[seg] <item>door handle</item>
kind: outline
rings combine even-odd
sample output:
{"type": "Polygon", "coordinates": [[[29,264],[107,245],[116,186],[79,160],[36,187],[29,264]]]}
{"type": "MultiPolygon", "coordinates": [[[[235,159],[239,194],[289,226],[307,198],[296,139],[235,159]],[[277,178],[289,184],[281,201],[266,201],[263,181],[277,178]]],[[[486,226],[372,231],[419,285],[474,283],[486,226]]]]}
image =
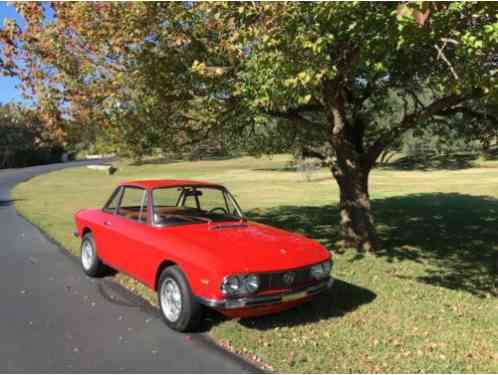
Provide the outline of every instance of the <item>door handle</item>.
{"type": "Polygon", "coordinates": [[[109,221],[104,221],[103,225],[104,224],[106,226],[110,226],[113,224],[109,221]]]}

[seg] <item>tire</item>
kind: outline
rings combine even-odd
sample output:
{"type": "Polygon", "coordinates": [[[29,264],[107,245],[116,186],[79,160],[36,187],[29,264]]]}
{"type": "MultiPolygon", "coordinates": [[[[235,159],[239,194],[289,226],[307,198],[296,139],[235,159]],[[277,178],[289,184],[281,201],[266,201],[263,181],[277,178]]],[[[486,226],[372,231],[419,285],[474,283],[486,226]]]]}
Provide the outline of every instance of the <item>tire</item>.
{"type": "Polygon", "coordinates": [[[195,300],[187,281],[182,271],[176,266],[170,266],[162,272],[159,279],[157,291],[161,314],[166,325],[174,330],[181,332],[189,332],[197,330],[200,324],[202,316],[202,305],[195,300]]]}
{"type": "Polygon", "coordinates": [[[80,250],[80,259],[82,268],[84,272],[87,276],[93,277],[97,277],[105,273],[106,268],[102,261],[98,258],[96,248],[95,241],[91,232],[87,232],[82,239],[80,250]]]}

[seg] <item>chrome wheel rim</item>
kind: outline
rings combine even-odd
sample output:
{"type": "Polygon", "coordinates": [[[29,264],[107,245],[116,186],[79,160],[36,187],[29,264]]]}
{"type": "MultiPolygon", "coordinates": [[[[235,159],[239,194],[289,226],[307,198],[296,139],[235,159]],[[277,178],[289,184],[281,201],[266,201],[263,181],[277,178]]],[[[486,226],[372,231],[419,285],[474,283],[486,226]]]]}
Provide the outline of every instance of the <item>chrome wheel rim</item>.
{"type": "Polygon", "coordinates": [[[162,284],[161,289],[161,306],[164,313],[167,319],[172,322],[176,322],[179,318],[181,312],[182,306],[182,298],[180,289],[176,281],[171,278],[166,278],[162,284]]]}
{"type": "Polygon", "coordinates": [[[90,269],[92,265],[93,261],[94,253],[93,247],[89,240],[87,240],[83,242],[81,253],[82,264],[85,269],[86,270],[90,269]]]}

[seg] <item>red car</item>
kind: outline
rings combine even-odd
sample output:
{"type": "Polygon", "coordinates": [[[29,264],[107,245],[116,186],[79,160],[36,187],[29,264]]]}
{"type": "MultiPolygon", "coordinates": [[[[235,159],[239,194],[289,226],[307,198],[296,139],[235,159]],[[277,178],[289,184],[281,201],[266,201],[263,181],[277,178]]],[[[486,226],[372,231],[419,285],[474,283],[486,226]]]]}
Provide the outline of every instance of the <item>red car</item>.
{"type": "Polygon", "coordinates": [[[330,253],[319,243],[299,235],[247,220],[236,201],[226,188],[217,184],[186,180],[146,180],[125,182],[118,186],[102,209],[86,209],[75,213],[76,235],[81,238],[81,264],[85,273],[93,277],[103,273],[107,266],[126,273],[157,292],[162,314],[167,325],[178,331],[194,330],[202,317],[203,306],[211,307],[230,317],[249,317],[282,311],[304,302],[332,285],[331,270],[332,262],[330,253]]]}

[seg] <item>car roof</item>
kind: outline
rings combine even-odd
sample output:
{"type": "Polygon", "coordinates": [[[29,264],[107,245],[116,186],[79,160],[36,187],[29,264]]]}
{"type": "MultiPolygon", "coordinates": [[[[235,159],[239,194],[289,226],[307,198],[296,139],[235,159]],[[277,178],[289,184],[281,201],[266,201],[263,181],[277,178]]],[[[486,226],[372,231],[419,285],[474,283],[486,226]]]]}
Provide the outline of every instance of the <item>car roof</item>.
{"type": "Polygon", "coordinates": [[[221,185],[203,181],[188,180],[176,179],[150,179],[146,180],[134,180],[121,182],[119,186],[132,186],[141,188],[146,189],[152,189],[168,187],[187,186],[201,186],[224,187],[221,185]]]}

